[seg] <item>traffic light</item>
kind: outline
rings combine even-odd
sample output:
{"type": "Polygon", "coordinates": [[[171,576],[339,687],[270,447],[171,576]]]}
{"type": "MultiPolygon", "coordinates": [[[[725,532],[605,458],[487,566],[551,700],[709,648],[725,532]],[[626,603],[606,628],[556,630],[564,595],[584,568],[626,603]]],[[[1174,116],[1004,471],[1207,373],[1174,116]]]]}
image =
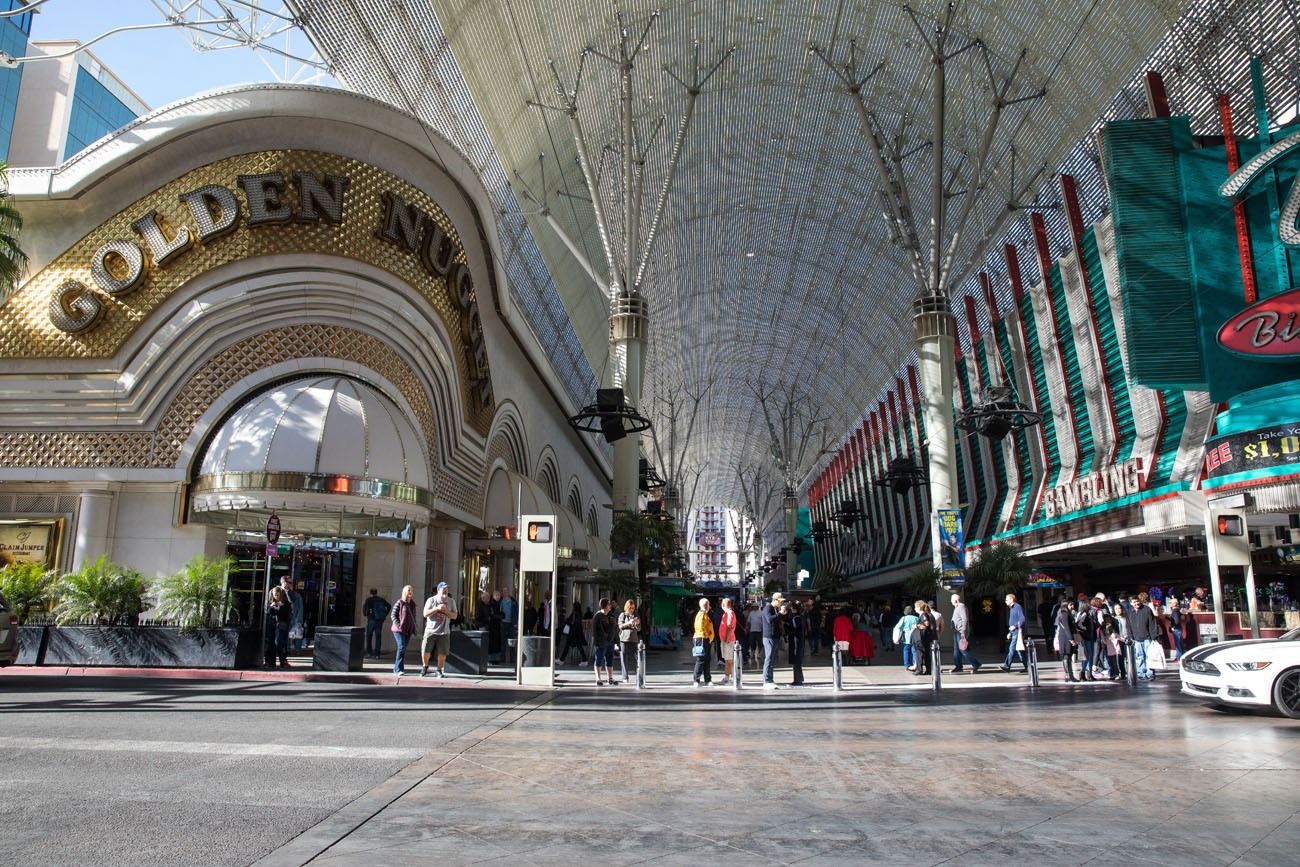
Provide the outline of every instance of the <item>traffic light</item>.
{"type": "Polygon", "coordinates": [[[1244,533],[1244,522],[1241,516],[1232,514],[1220,514],[1217,518],[1217,531],[1219,535],[1224,536],[1241,537],[1244,533]]]}

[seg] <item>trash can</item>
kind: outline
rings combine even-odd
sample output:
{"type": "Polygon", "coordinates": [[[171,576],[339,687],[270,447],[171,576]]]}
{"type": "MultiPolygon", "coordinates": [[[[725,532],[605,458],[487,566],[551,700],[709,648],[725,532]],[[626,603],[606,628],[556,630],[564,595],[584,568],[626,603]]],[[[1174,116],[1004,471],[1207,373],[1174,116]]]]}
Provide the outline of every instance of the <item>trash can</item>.
{"type": "Polygon", "coordinates": [[[550,644],[551,640],[549,636],[524,636],[523,641],[523,667],[545,667],[550,665],[550,644]]]}
{"type": "Polygon", "coordinates": [[[488,672],[488,646],[489,634],[487,630],[460,630],[452,629],[450,639],[450,650],[445,666],[454,673],[475,676],[486,676],[488,672]]]}
{"type": "Polygon", "coordinates": [[[361,671],[363,667],[365,628],[352,626],[319,626],[315,629],[313,660],[313,669],[320,671],[361,671]]]}

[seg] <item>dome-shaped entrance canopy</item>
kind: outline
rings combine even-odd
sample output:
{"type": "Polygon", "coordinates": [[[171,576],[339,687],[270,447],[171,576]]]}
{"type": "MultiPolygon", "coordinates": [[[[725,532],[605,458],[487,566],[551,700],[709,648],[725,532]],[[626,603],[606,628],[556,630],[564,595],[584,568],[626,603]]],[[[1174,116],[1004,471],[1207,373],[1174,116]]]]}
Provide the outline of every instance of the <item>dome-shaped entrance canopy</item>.
{"type": "Polygon", "coordinates": [[[216,434],[206,452],[193,487],[192,508],[194,521],[261,530],[270,511],[278,512],[285,532],[346,535],[401,532],[411,525],[428,525],[433,507],[427,462],[421,439],[400,408],[373,388],[342,376],[317,376],[287,383],[255,397],[229,417],[216,434]]]}

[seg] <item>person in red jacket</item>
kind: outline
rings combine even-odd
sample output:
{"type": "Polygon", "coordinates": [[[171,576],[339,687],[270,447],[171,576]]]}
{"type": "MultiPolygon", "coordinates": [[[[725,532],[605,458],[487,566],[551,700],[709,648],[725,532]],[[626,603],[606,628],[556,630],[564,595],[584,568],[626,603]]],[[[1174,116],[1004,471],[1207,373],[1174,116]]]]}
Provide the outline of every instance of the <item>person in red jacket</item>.
{"type": "Polygon", "coordinates": [[[719,683],[724,684],[731,683],[733,675],[735,642],[737,641],[737,615],[733,608],[733,603],[731,597],[723,597],[721,601],[722,611],[718,626],[719,651],[722,656],[724,664],[724,676],[719,683]]]}

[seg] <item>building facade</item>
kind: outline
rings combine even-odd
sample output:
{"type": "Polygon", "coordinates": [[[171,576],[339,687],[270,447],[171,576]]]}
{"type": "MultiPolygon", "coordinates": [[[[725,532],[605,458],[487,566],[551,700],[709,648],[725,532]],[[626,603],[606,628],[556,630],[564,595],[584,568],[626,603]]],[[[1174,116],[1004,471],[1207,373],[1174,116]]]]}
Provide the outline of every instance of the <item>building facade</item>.
{"type": "Polygon", "coordinates": [[[103,555],[150,575],[172,572],[195,555],[236,557],[231,583],[243,620],[261,610],[262,574],[287,575],[305,595],[309,624],[360,624],[360,598],[374,588],[392,601],[408,583],[420,594],[446,579],[464,599],[513,583],[516,545],[495,529],[514,525],[519,511],[561,514],[559,542],[575,566],[607,566],[609,455],[565,422],[572,409],[505,280],[488,199],[469,161],[410,117],[370,99],[330,89],[263,85],[206,94],[148,115],[54,168],[12,170],[13,198],[23,213],[31,276],[0,308],[0,532],[38,542],[24,556],[69,571],[103,555]],[[273,513],[283,529],[277,545],[267,546],[266,525],[273,513]]]}

